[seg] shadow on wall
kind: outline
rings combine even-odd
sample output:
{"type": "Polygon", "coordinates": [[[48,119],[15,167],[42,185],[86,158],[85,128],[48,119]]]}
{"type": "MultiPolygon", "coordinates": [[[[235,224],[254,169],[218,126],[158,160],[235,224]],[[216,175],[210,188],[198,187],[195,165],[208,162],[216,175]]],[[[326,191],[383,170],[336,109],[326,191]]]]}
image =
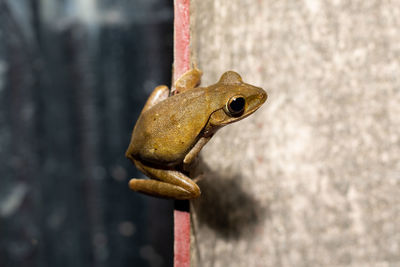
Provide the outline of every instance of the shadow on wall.
{"type": "Polygon", "coordinates": [[[206,225],[212,229],[224,239],[238,239],[244,236],[249,237],[253,237],[256,232],[256,228],[262,221],[270,216],[269,208],[264,208],[250,195],[244,189],[240,182],[242,180],[239,175],[231,176],[224,176],[216,172],[212,172],[208,166],[200,160],[199,166],[195,169],[202,170],[201,179],[198,183],[202,191],[202,196],[192,202],[194,210],[200,224],[206,225]]]}

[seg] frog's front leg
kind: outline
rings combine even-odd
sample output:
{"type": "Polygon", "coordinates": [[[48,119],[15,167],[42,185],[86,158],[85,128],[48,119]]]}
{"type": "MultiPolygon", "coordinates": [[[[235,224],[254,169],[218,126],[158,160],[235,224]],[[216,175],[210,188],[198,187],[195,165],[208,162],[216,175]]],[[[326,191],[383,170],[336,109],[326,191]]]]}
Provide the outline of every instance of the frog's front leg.
{"type": "Polygon", "coordinates": [[[189,178],[181,172],[175,170],[161,169],[150,167],[136,160],[134,162],[138,169],[140,170],[152,179],[130,179],[129,186],[132,190],[137,191],[154,196],[159,197],[169,198],[176,199],[181,199],[179,200],[197,198],[201,193],[199,188],[196,183],[189,178]]]}
{"type": "Polygon", "coordinates": [[[176,80],[174,86],[175,87],[174,94],[182,93],[183,92],[194,88],[198,85],[200,84],[202,73],[202,71],[198,69],[196,67],[192,69],[191,69],[183,74],[183,75],[176,80]]]}
{"type": "Polygon", "coordinates": [[[195,145],[188,153],[185,157],[183,161],[184,165],[190,165],[194,160],[197,156],[206,143],[211,139],[211,135],[210,137],[201,137],[197,142],[195,145]]]}

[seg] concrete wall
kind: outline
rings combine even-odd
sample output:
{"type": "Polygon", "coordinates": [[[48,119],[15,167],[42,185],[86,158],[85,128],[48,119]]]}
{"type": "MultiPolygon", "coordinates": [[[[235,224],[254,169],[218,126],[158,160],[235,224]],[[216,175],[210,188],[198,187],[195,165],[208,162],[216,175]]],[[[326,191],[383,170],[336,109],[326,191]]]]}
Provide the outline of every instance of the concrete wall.
{"type": "Polygon", "coordinates": [[[199,266],[400,266],[400,1],[361,0],[345,1],[192,0],[192,58],[204,72],[203,85],[214,83],[225,70],[232,69],[238,71],[246,82],[261,86],[267,90],[269,98],[264,106],[253,116],[221,130],[202,151],[204,179],[200,183],[204,196],[193,203],[194,245],[192,253],[193,262],[199,266]]]}

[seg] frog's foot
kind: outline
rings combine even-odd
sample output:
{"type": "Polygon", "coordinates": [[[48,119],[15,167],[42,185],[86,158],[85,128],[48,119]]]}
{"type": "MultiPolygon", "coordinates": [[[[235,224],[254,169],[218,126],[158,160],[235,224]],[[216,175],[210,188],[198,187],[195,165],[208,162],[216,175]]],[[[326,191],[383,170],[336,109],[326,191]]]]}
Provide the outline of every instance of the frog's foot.
{"type": "Polygon", "coordinates": [[[175,88],[174,93],[175,94],[181,93],[187,90],[189,90],[194,88],[198,85],[200,84],[202,73],[203,72],[196,67],[193,68],[183,74],[182,76],[177,79],[174,85],[175,88]]]}
{"type": "MultiPolygon", "coordinates": [[[[200,194],[200,190],[193,189],[190,191],[182,187],[164,182],[148,179],[131,179],[129,183],[129,187],[133,190],[156,197],[167,198],[183,200],[197,198],[200,194]]],[[[197,185],[196,186],[198,189],[197,185]]]]}
{"type": "Polygon", "coordinates": [[[135,179],[130,179],[129,186],[132,190],[137,191],[154,196],[167,198],[178,199],[192,199],[196,198],[201,195],[200,189],[197,184],[181,172],[173,170],[159,169],[147,166],[138,161],[135,161],[135,165],[143,172],[153,180],[135,179]]]}

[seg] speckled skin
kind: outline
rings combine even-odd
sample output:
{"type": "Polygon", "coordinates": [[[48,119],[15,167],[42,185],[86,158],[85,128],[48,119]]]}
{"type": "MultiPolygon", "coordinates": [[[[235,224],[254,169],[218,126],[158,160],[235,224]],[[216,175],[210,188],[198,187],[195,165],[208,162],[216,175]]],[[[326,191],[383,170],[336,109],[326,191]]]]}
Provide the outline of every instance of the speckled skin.
{"type": "Polygon", "coordinates": [[[267,95],[263,89],[244,83],[239,75],[233,71],[229,71],[223,74],[217,83],[208,87],[202,87],[192,88],[200,82],[201,72],[196,68],[184,74],[177,82],[175,87],[179,89],[179,94],[168,97],[168,88],[164,86],[157,87],[146,104],[133,130],[131,141],[126,153],[127,157],[132,160],[141,171],[154,180],[132,179],[129,184],[131,189],[155,196],[178,199],[189,199],[198,197],[200,193],[198,186],[182,172],[194,159],[203,147],[218,129],[228,124],[242,119],[253,113],[265,102],[267,95]],[[244,111],[239,115],[234,116],[228,111],[227,104],[231,98],[239,95],[245,99],[244,111]]]}

